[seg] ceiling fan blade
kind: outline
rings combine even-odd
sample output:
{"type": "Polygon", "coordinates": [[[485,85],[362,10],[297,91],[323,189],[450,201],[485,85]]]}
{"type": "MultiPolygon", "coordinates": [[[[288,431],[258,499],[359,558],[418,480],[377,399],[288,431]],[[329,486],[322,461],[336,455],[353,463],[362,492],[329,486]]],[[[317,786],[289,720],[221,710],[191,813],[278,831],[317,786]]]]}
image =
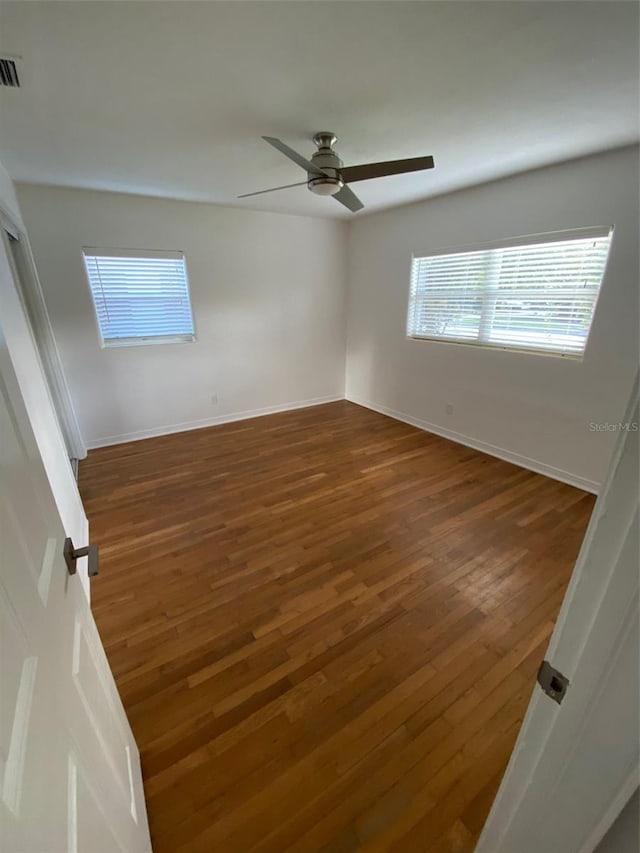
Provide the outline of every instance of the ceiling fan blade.
{"type": "Polygon", "coordinates": [[[349,167],[341,169],[341,174],[344,181],[348,183],[397,174],[401,174],[434,168],[434,161],[432,156],[421,157],[375,163],[349,167]]]}
{"type": "Polygon", "coordinates": [[[245,194],[240,195],[236,198],[244,198],[280,190],[287,188],[301,186],[307,184],[307,181],[304,181],[295,183],[281,186],[264,190],[245,194]]]}
{"type": "Polygon", "coordinates": [[[262,136],[263,139],[291,160],[303,168],[306,171],[320,176],[328,174],[311,162],[277,138],[262,136]]]}
{"type": "Polygon", "coordinates": [[[364,205],[356,195],[352,192],[348,186],[345,185],[332,197],[345,206],[352,212],[356,212],[364,207],[364,205]]]}

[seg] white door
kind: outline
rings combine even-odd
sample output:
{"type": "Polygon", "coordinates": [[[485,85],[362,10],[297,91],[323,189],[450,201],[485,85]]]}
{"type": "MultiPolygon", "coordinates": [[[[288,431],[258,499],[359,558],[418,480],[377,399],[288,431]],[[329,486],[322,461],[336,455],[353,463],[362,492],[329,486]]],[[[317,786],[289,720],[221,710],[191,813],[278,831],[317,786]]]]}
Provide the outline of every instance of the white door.
{"type": "MultiPolygon", "coordinates": [[[[19,348],[11,346],[7,339],[16,340],[16,329],[27,329],[4,245],[0,242],[0,849],[5,853],[142,853],[151,850],[137,750],[78,574],[70,575],[63,554],[65,532],[17,375],[24,379],[24,364],[13,364],[19,348]]],[[[40,371],[32,369],[31,380],[36,387],[43,379],[40,371]]],[[[32,338],[21,345],[34,348],[32,338]]],[[[32,368],[40,364],[33,352],[32,368]]],[[[35,390],[30,384],[27,397],[35,390]]],[[[75,542],[77,548],[88,543],[75,542]]]]}
{"type": "Polygon", "coordinates": [[[505,777],[475,852],[481,853],[591,853],[640,782],[639,741],[640,644],[639,627],[639,501],[638,393],[637,384],[623,424],[607,481],[599,496],[546,657],[570,682],[561,705],[536,688],[505,777]]]}

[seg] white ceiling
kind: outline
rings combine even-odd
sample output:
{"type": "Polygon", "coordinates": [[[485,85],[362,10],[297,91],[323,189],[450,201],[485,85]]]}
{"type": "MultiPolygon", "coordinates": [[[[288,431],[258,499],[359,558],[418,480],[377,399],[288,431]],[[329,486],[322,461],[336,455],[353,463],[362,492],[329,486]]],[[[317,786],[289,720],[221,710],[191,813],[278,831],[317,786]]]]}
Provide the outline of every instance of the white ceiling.
{"type": "Polygon", "coordinates": [[[15,180],[201,200],[257,209],[325,216],[352,216],[334,200],[313,196],[305,186],[238,201],[236,195],[305,179],[304,172],[260,139],[261,134],[277,136],[310,157],[314,131],[331,130],[339,136],[337,149],[346,164],[434,154],[436,170],[353,184],[369,211],[412,201],[546,164],[634,142],[638,139],[638,5],[628,2],[192,2],[0,2],[0,55],[20,55],[21,90],[0,89],[0,157],[15,180]]]}

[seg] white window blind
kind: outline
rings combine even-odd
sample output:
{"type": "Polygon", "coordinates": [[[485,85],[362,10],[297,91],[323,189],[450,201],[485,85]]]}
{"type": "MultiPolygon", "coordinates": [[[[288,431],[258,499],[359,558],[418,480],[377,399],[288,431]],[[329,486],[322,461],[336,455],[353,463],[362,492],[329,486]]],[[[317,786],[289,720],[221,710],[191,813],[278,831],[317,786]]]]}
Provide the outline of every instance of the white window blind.
{"type": "Polygon", "coordinates": [[[408,336],[581,356],[584,352],[606,263],[611,237],[611,229],[601,229],[568,237],[562,234],[521,240],[514,244],[480,250],[413,258],[408,318],[408,336]]]}
{"type": "Polygon", "coordinates": [[[177,252],[143,251],[116,249],[87,249],[83,251],[86,270],[104,346],[182,342],[195,340],[184,254],[177,252]]]}

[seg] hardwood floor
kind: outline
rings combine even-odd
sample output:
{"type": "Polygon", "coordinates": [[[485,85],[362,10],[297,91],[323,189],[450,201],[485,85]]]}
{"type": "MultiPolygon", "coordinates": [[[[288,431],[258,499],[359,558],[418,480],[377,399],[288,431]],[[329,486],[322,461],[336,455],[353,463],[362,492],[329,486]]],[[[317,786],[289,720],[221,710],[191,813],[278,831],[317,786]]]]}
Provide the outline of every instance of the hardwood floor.
{"type": "Polygon", "coordinates": [[[453,853],[473,850],[514,743],[594,502],[593,496],[343,401],[318,407],[92,451],[80,467],[80,484],[93,534],[101,549],[101,574],[91,585],[95,616],[141,752],[154,852],[346,853],[354,850],[453,853]]]}

